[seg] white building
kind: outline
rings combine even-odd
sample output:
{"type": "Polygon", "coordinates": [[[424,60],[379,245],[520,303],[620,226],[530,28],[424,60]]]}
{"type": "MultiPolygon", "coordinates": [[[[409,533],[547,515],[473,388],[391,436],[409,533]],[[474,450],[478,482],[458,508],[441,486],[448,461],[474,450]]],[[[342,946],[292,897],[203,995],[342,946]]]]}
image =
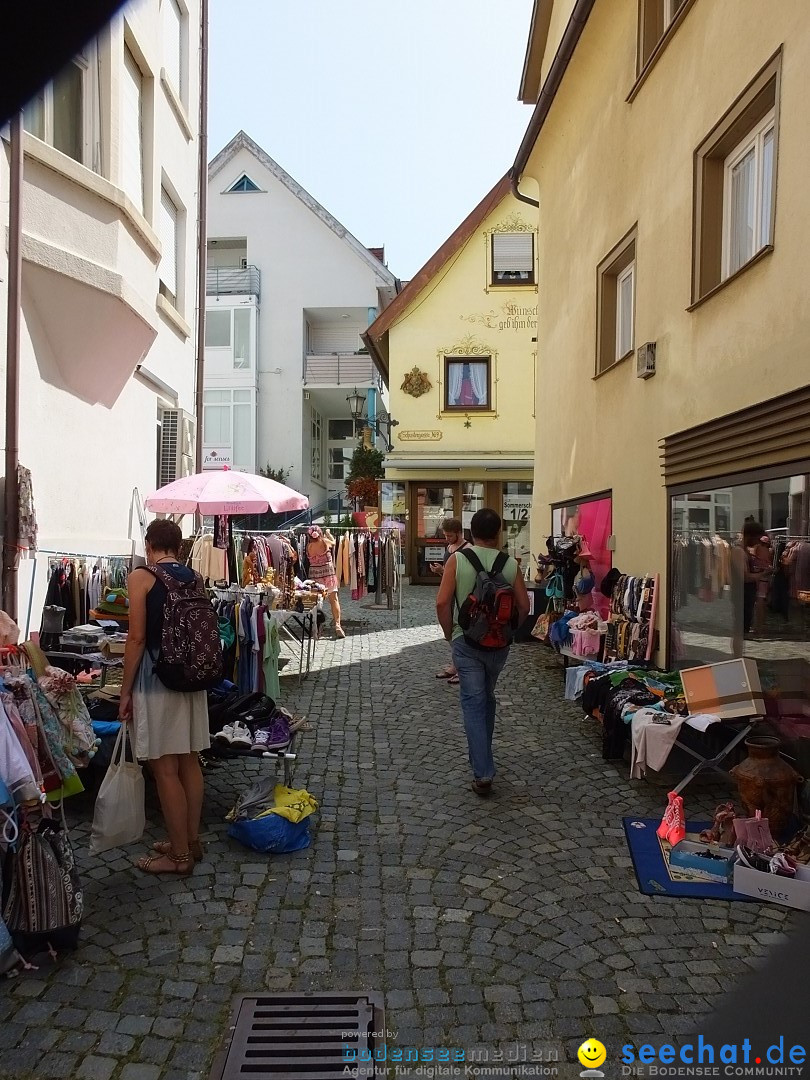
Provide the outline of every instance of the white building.
{"type": "Polygon", "coordinates": [[[367,394],[369,417],[379,416],[386,409],[387,389],[359,337],[396,292],[397,281],[382,263],[382,252],[372,253],[353,236],[242,131],[213,160],[209,167],[208,218],[208,257],[203,444],[206,468],[225,463],[250,472],[267,467],[290,470],[289,485],[307,494],[314,509],[344,493],[344,469],[357,443],[346,397],[356,388],[367,394]]]}
{"type": "MultiPolygon", "coordinates": [[[[135,487],[144,496],[179,470],[194,471],[195,312],[197,287],[198,155],[201,20],[199,0],[134,0],[26,107],[22,204],[22,317],[20,379],[20,463],[31,469],[41,548],[98,555],[128,553],[130,507],[135,487]]],[[[0,364],[6,365],[7,248],[0,244],[0,364]]],[[[0,218],[8,222],[9,148],[6,130],[0,159],[0,218]]],[[[20,610],[25,617],[31,563],[22,563],[19,579],[20,610]]],[[[39,565],[35,627],[47,568],[39,565]]]]}

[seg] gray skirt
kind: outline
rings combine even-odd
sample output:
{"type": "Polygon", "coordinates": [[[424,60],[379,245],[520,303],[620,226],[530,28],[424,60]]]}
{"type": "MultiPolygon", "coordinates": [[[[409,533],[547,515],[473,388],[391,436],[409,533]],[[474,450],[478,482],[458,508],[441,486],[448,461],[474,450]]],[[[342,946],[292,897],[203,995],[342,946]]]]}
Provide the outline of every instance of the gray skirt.
{"type": "Polygon", "coordinates": [[[136,754],[139,760],[155,759],[172,754],[185,754],[206,749],[210,744],[207,696],[205,691],[189,693],[178,692],[167,689],[154,673],[152,657],[145,653],[140,665],[133,689],[133,708],[136,754]]]}

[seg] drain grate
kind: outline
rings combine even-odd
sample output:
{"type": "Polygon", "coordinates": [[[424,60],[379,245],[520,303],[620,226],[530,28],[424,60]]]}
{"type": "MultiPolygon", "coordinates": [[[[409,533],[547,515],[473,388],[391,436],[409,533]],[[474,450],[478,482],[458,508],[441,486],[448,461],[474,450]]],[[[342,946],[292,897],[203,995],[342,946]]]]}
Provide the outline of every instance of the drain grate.
{"type": "Polygon", "coordinates": [[[303,994],[246,995],[238,999],[232,1021],[232,1038],[227,1050],[215,1065],[210,1080],[284,1080],[326,1080],[346,1076],[369,1080],[385,1076],[385,1065],[378,1072],[373,1060],[375,1049],[384,1043],[385,1022],[382,996],[371,993],[321,993],[303,994]]]}

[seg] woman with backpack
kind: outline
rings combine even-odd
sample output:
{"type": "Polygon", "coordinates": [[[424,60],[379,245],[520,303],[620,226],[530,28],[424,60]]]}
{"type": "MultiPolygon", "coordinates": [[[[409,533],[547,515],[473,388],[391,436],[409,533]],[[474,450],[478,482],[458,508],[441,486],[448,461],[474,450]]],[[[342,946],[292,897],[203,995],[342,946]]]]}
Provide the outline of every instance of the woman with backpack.
{"type": "MultiPolygon", "coordinates": [[[[189,874],[203,855],[198,835],[205,787],[197,753],[210,745],[206,689],[193,690],[171,689],[165,683],[164,617],[171,594],[190,596],[189,610],[197,604],[205,645],[208,628],[205,609],[199,602],[202,595],[212,613],[201,578],[179,562],[178,554],[182,538],[180,527],[168,520],[155,520],[146,530],[146,568],[135,569],[128,578],[129,621],[119,713],[120,721],[133,725],[132,741],[137,759],[147,759],[156,782],[161,808],[167,828],[168,840],[154,844],[154,853],[137,861],[136,866],[147,873],[189,874]]],[[[181,636],[184,632],[182,619],[174,619],[171,629],[181,636]]],[[[194,685],[194,678],[176,681],[174,685],[194,685]]],[[[189,652],[198,644],[185,643],[189,652]]]]}

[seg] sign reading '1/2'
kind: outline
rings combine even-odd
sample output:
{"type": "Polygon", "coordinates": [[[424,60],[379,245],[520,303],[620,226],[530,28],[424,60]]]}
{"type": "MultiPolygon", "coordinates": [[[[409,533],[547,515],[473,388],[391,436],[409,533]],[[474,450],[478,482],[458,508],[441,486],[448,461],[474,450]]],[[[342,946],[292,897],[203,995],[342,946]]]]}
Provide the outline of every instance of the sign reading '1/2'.
{"type": "Polygon", "coordinates": [[[532,505],[532,501],[531,496],[523,495],[516,495],[504,494],[503,499],[503,515],[505,519],[512,521],[528,521],[532,505]]]}

